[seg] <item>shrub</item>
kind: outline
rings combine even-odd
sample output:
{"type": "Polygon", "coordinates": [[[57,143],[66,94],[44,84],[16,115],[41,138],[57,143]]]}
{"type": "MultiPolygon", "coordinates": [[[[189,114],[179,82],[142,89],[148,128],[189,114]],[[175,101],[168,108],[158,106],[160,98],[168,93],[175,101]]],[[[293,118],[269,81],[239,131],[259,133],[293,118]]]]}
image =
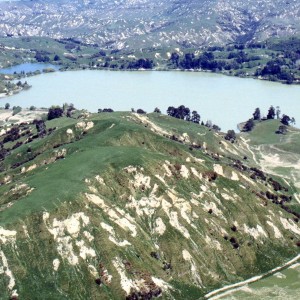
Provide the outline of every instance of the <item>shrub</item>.
{"type": "Polygon", "coordinates": [[[58,106],[54,106],[50,108],[49,108],[48,112],[47,119],[50,120],[57,118],[62,117],[63,113],[63,109],[58,106]]]}
{"type": "Polygon", "coordinates": [[[287,132],[287,126],[283,125],[280,125],[276,132],[274,133],[278,134],[282,134],[285,135],[287,132]]]}
{"type": "Polygon", "coordinates": [[[22,111],[22,108],[19,106],[14,106],[13,109],[13,113],[12,114],[13,116],[17,114],[22,111]]]}
{"type": "Polygon", "coordinates": [[[140,114],[147,114],[145,113],[147,112],[142,109],[137,109],[137,113],[140,114]]]}
{"type": "Polygon", "coordinates": [[[234,130],[228,130],[227,133],[224,138],[229,141],[234,141],[236,139],[236,135],[234,130]]]}
{"type": "Polygon", "coordinates": [[[254,127],[255,125],[253,119],[249,119],[243,127],[242,131],[247,132],[251,131],[254,127]]]}

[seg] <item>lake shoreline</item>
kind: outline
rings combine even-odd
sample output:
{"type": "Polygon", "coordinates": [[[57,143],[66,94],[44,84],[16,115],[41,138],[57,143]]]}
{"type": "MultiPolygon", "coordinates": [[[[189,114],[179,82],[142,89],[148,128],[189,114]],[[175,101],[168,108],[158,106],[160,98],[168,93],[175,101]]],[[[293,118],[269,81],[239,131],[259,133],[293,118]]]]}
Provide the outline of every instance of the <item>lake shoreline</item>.
{"type": "MultiPolygon", "coordinates": [[[[123,72],[176,72],[199,73],[203,73],[216,74],[223,75],[227,77],[246,79],[252,79],[281,84],[295,86],[300,86],[300,82],[294,82],[290,84],[283,81],[273,81],[266,79],[253,76],[241,76],[231,75],[226,73],[220,72],[213,72],[209,70],[189,69],[131,69],[127,69],[121,70],[123,69],[101,68],[82,68],[78,68],[66,69],[60,68],[62,69],[57,69],[49,72],[45,71],[39,72],[33,72],[29,75],[22,76],[19,74],[12,74],[15,76],[20,76],[12,80],[13,81],[26,78],[30,78],[45,74],[57,72],[65,72],[88,71],[100,71],[123,72]]],[[[0,94],[0,98],[8,98],[16,94],[26,90],[29,88],[22,88],[18,90],[7,94],[4,93],[0,94]]],[[[2,73],[0,68],[0,74],[5,75],[12,75],[8,74],[2,73]]],[[[28,87],[31,88],[32,86],[28,87]]],[[[15,65],[18,66],[20,65],[15,65]]]]}
{"type": "MultiPolygon", "coordinates": [[[[266,78],[249,75],[249,76],[230,74],[225,71],[214,71],[202,69],[191,69],[169,68],[159,68],[145,69],[141,68],[137,69],[130,69],[110,68],[98,67],[76,66],[73,68],[69,68],[69,66],[62,64],[57,64],[52,62],[48,64],[38,63],[24,63],[30,66],[30,64],[43,66],[45,67],[37,69],[29,72],[25,72],[25,75],[18,73],[15,74],[11,73],[2,73],[2,70],[17,68],[24,64],[20,64],[14,65],[8,68],[0,69],[0,74],[5,75],[12,75],[16,77],[15,79],[28,78],[39,75],[44,74],[55,72],[81,71],[90,70],[100,71],[129,72],[188,72],[203,73],[218,74],[230,77],[259,80],[269,82],[278,83],[286,85],[300,85],[300,81],[293,81],[292,83],[288,83],[283,80],[275,80],[273,81],[266,78]],[[49,72],[45,70],[50,68],[55,68],[49,72]]],[[[11,95],[7,95],[8,97],[11,95]]]]}
{"type": "Polygon", "coordinates": [[[176,71],[129,71],[119,72],[108,70],[87,69],[83,70],[78,69],[75,71],[64,71],[49,73],[43,73],[39,76],[34,76],[27,80],[32,88],[14,95],[0,99],[8,102],[13,106],[28,107],[32,105],[36,107],[48,107],[54,104],[73,103],[76,108],[96,112],[100,109],[111,108],[116,111],[128,111],[132,108],[152,112],[156,106],[165,112],[169,106],[177,107],[183,104],[193,110],[198,111],[204,123],[210,120],[221,128],[223,132],[232,129],[236,129],[237,124],[251,118],[256,107],[260,107],[262,114],[266,114],[270,106],[282,106],[282,112],[298,120],[300,119],[298,97],[300,91],[299,86],[291,85],[281,85],[266,81],[260,80],[243,80],[238,77],[226,76],[216,73],[208,72],[176,71]]]}
{"type": "Polygon", "coordinates": [[[240,78],[247,79],[252,79],[265,81],[270,82],[278,83],[286,85],[300,85],[300,81],[295,81],[291,83],[288,83],[282,80],[279,80],[273,81],[266,78],[262,78],[255,76],[251,76],[232,75],[226,72],[218,71],[215,72],[210,70],[198,69],[180,69],[167,68],[159,69],[161,68],[143,69],[128,69],[104,68],[102,67],[98,68],[88,67],[90,68],[84,67],[77,67],[79,68],[65,69],[57,70],[63,72],[68,71],[89,70],[107,71],[122,72],[154,72],[152,71],[159,72],[186,72],[205,73],[218,74],[230,77],[240,78]]]}

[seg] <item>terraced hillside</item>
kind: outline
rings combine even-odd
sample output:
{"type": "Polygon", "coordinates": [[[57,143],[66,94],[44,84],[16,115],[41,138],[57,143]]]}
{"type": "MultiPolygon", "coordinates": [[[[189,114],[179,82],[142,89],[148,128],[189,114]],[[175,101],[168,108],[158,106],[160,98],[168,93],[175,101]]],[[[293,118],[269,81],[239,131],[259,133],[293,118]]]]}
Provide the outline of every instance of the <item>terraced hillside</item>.
{"type": "MultiPolygon", "coordinates": [[[[214,289],[267,271],[293,257],[299,253],[300,230],[297,197],[298,189],[293,177],[289,180],[280,176],[275,168],[270,176],[266,164],[260,167],[259,154],[263,159],[268,145],[259,140],[263,127],[269,136],[273,136],[267,126],[279,126],[268,121],[257,125],[257,132],[239,137],[234,143],[226,141],[221,133],[217,133],[203,126],[158,114],[141,115],[133,113],[102,113],[98,114],[83,114],[79,119],[61,118],[48,121],[43,135],[37,134],[35,124],[23,124],[7,128],[3,125],[2,136],[0,187],[0,281],[1,299],[153,299],[161,295],[163,299],[198,299],[214,289]]],[[[283,148],[300,133],[292,128],[284,138],[286,143],[275,142],[283,148]]],[[[281,149],[288,153],[291,149],[281,149]]]]}

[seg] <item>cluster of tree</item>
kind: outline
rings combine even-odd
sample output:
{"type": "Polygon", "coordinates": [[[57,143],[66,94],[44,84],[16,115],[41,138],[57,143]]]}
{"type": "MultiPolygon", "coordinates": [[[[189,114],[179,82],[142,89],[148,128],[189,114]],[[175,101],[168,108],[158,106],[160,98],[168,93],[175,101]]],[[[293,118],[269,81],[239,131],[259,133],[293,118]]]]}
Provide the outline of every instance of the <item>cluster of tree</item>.
{"type": "Polygon", "coordinates": [[[179,53],[172,53],[171,56],[170,61],[177,67],[184,69],[200,69],[211,70],[215,70],[219,69],[220,70],[224,67],[224,63],[215,60],[214,58],[214,54],[211,52],[204,52],[204,53],[199,56],[200,57],[195,57],[195,53],[186,53],[184,57],[182,58],[177,54],[179,53]]]}
{"type": "Polygon", "coordinates": [[[233,51],[235,52],[230,52],[228,56],[228,59],[234,59],[237,63],[241,64],[245,62],[255,61],[256,60],[260,60],[260,57],[256,55],[250,55],[247,53],[243,51],[233,51]]]}
{"type": "MultiPolygon", "coordinates": [[[[243,127],[242,131],[246,132],[250,131],[254,128],[255,124],[255,121],[259,121],[270,120],[275,119],[275,117],[280,120],[283,125],[288,126],[291,124],[295,124],[296,123],[295,118],[292,117],[292,118],[287,115],[283,114],[280,118],[281,112],[281,111],[278,105],[276,109],[272,104],[268,110],[266,117],[262,117],[261,114],[260,108],[256,108],[253,114],[253,118],[251,118],[247,121],[243,127]]],[[[275,132],[284,134],[286,132],[286,128],[280,126],[280,128],[275,132]]]]}
{"type": "Polygon", "coordinates": [[[180,119],[200,124],[200,116],[197,111],[193,110],[191,114],[191,112],[189,108],[184,106],[185,105],[182,105],[176,108],[172,106],[169,106],[167,110],[167,114],[170,116],[180,119]]]}
{"type": "Polygon", "coordinates": [[[109,113],[114,112],[114,110],[110,108],[105,108],[103,109],[98,109],[98,113],[103,113],[108,112],[109,113]]]}
{"type": "Polygon", "coordinates": [[[289,126],[291,124],[295,125],[296,122],[294,117],[289,117],[288,115],[284,114],[282,114],[282,117],[280,117],[281,111],[279,107],[277,105],[276,110],[275,110],[274,106],[271,106],[268,111],[267,118],[268,119],[275,119],[275,115],[277,119],[280,119],[281,123],[287,126],[289,126]]]}
{"type": "Polygon", "coordinates": [[[11,128],[7,133],[3,140],[3,143],[11,142],[15,141],[20,138],[20,131],[18,127],[16,126],[15,126],[11,128]]]}
{"type": "Polygon", "coordinates": [[[101,57],[106,57],[106,52],[104,50],[100,50],[98,53],[94,53],[91,57],[93,59],[101,57]]]}
{"type": "Polygon", "coordinates": [[[59,118],[63,116],[63,112],[64,112],[62,108],[59,106],[53,106],[49,108],[47,116],[47,119],[50,120],[57,118],[59,118]]]}
{"type": "Polygon", "coordinates": [[[295,118],[291,118],[287,115],[283,114],[280,120],[283,125],[280,125],[276,132],[274,133],[281,134],[285,134],[287,133],[287,129],[290,124],[296,125],[295,124],[295,118]]]}
{"type": "Polygon", "coordinates": [[[37,62],[40,62],[45,63],[50,62],[50,59],[49,54],[51,54],[45,51],[36,51],[36,54],[34,58],[35,58],[37,62]]]}
{"type": "Polygon", "coordinates": [[[73,103],[64,103],[62,108],[63,110],[63,114],[67,116],[68,117],[72,117],[72,113],[75,109],[76,110],[73,103]]]}
{"type": "Polygon", "coordinates": [[[201,125],[202,125],[212,129],[216,131],[221,131],[221,129],[218,125],[214,124],[213,124],[211,120],[207,120],[205,124],[202,120],[201,125]]]}
{"type": "Polygon", "coordinates": [[[154,65],[152,60],[148,59],[146,59],[142,58],[135,61],[129,62],[128,66],[126,67],[129,69],[152,69],[154,65]]]}
{"type": "Polygon", "coordinates": [[[207,51],[196,57],[194,53],[187,53],[184,57],[180,57],[178,53],[175,52],[171,54],[170,61],[172,64],[178,68],[187,69],[199,69],[215,71],[220,70],[218,71],[225,70],[230,70],[242,68],[242,64],[245,62],[255,61],[261,58],[258,56],[252,56],[243,51],[233,52],[229,52],[227,59],[215,59],[213,52],[207,51]]]}
{"type": "Polygon", "coordinates": [[[21,81],[18,81],[16,84],[17,87],[25,89],[29,88],[30,86],[27,82],[26,80],[23,84],[21,81]]]}
{"type": "Polygon", "coordinates": [[[136,110],[133,108],[131,108],[131,112],[135,113],[135,112],[139,114],[146,114],[147,112],[140,108],[136,110]]]}
{"type": "MultiPolygon", "coordinates": [[[[12,116],[13,115],[15,115],[23,110],[22,109],[20,106],[13,106],[12,110],[13,110],[12,116]]],[[[7,110],[10,108],[10,104],[8,103],[6,103],[4,108],[7,110]]]]}
{"type": "Polygon", "coordinates": [[[278,59],[271,60],[262,68],[257,69],[255,75],[265,77],[273,81],[280,80],[285,81],[290,84],[295,80],[295,77],[288,64],[285,59],[280,59],[276,58],[278,59]]]}
{"type": "MultiPolygon", "coordinates": [[[[167,113],[169,116],[184,120],[195,123],[200,124],[200,114],[195,110],[191,111],[189,108],[184,106],[185,105],[181,105],[178,107],[169,106],[167,110],[167,113]]],[[[207,120],[205,124],[202,120],[201,125],[212,129],[216,131],[220,131],[221,129],[218,125],[214,124],[213,124],[211,120],[207,120]]],[[[156,112],[160,113],[160,110],[157,108],[155,108],[154,112],[156,112]]]]}
{"type": "Polygon", "coordinates": [[[273,43],[271,39],[268,44],[268,48],[273,50],[280,51],[294,52],[299,54],[300,56],[300,38],[296,36],[294,36],[287,39],[284,39],[274,40],[273,43]]]}
{"type": "Polygon", "coordinates": [[[21,89],[26,89],[30,88],[30,86],[26,81],[23,83],[20,81],[16,83],[9,81],[5,80],[1,80],[1,77],[0,80],[0,93],[4,93],[8,95],[9,95],[10,91],[11,92],[17,91],[21,89]]]}
{"type": "Polygon", "coordinates": [[[291,124],[295,125],[296,122],[294,117],[291,118],[287,115],[283,114],[282,118],[281,119],[281,123],[284,125],[289,126],[291,124]]]}

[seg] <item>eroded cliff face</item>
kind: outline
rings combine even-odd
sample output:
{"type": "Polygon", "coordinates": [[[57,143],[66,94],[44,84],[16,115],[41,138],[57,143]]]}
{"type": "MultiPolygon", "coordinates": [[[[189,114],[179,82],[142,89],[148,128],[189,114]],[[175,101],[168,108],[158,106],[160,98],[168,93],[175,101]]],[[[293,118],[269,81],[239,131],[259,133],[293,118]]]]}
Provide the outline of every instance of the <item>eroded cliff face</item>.
{"type": "Polygon", "coordinates": [[[268,1],[252,0],[242,1],[238,0],[234,1],[224,0],[220,1],[212,0],[197,1],[193,0],[168,1],[164,0],[156,1],[151,0],[139,1],[108,1],[104,0],[86,1],[76,1],[61,0],[57,1],[24,1],[0,2],[1,14],[0,34],[6,36],[43,36],[55,38],[66,38],[75,37],[81,41],[115,49],[132,48],[137,49],[141,48],[175,46],[197,46],[213,44],[225,44],[235,42],[240,42],[244,43],[255,40],[264,40],[270,37],[293,35],[299,33],[299,13],[300,5],[297,0],[283,1],[284,0],[268,1]]]}
{"type": "MultiPolygon", "coordinates": [[[[14,150],[2,161],[0,217],[0,279],[1,299],[18,298],[87,299],[138,299],[149,299],[161,296],[165,299],[198,299],[215,288],[259,274],[281,264],[299,252],[300,229],[297,199],[298,191],[292,178],[288,181],[284,175],[269,175],[266,168],[260,168],[260,162],[266,153],[253,144],[251,134],[240,138],[234,143],[226,141],[221,134],[199,125],[156,114],[146,115],[123,113],[87,115],[81,120],[59,118],[46,123],[47,128],[53,128],[48,134],[30,141],[20,134],[23,144],[14,150]]],[[[29,123],[29,130],[34,131],[34,126],[29,123]]],[[[292,136],[300,133],[294,129],[292,136]]]]}

